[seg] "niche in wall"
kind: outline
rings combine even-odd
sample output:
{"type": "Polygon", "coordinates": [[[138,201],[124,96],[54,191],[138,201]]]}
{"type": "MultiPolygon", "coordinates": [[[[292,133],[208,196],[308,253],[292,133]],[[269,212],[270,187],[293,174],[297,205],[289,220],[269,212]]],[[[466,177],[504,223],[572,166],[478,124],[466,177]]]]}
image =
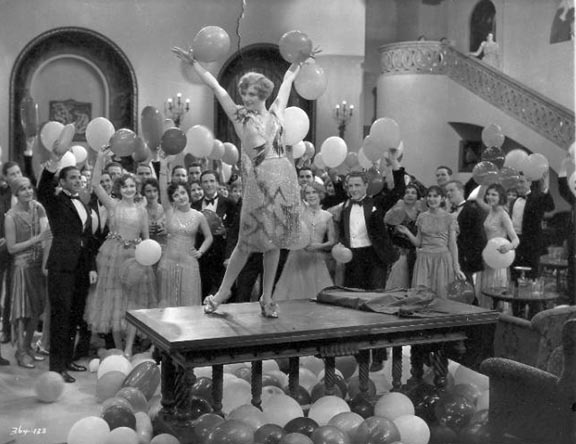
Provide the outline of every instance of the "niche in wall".
{"type": "Polygon", "coordinates": [[[27,89],[39,106],[39,124],[50,119],[50,101],[65,102],[70,99],[81,104],[90,104],[90,118],[102,116],[108,118],[116,128],[129,128],[137,131],[138,118],[137,101],[137,80],[132,66],[125,54],[113,41],[101,34],[88,29],[75,27],[65,27],[51,30],[39,35],[27,44],[17,57],[12,70],[10,80],[10,121],[9,126],[10,158],[20,162],[26,142],[20,119],[19,105],[27,89]]]}
{"type": "Polygon", "coordinates": [[[496,9],[493,3],[489,0],[482,0],[477,3],[472,12],[470,20],[470,42],[469,51],[475,51],[479,48],[481,43],[486,40],[486,38],[489,33],[493,33],[496,41],[496,9]]]}

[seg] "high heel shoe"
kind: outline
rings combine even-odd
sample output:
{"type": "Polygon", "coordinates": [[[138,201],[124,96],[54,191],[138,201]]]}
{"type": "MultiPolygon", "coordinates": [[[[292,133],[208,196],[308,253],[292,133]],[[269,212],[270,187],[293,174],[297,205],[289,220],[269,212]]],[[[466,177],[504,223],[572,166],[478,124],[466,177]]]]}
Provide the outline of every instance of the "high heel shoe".
{"type": "Polygon", "coordinates": [[[277,305],[275,302],[264,302],[261,297],[259,301],[262,316],[275,319],[278,318],[278,314],[277,305]]]}
{"type": "Polygon", "coordinates": [[[204,311],[206,314],[210,314],[215,312],[219,306],[220,304],[217,300],[216,302],[215,296],[211,295],[208,295],[204,300],[204,311]]]}
{"type": "Polygon", "coordinates": [[[33,362],[32,357],[31,357],[27,354],[26,353],[16,352],[15,356],[18,366],[29,369],[31,369],[35,368],[35,365],[31,362],[33,362]]]}
{"type": "Polygon", "coordinates": [[[34,348],[36,353],[39,355],[45,356],[49,356],[49,351],[46,349],[38,342],[35,346],[34,348]]]}

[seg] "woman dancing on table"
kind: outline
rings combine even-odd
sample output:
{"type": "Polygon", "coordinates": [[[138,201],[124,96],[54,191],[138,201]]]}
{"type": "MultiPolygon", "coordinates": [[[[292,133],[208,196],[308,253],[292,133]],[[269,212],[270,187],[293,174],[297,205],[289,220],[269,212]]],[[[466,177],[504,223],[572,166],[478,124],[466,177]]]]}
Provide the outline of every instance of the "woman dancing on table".
{"type": "Polygon", "coordinates": [[[278,318],[277,306],[272,299],[272,291],[281,249],[301,248],[301,215],[302,207],[299,187],[291,153],[286,151],[282,139],[282,128],[283,113],[288,100],[292,84],[299,70],[300,63],[293,63],[285,74],[277,96],[270,109],[266,109],[265,103],[273,88],[273,83],[262,74],[251,72],[244,74],[239,81],[238,87],[244,106],[235,104],[227,92],[210,73],[203,68],[194,57],[193,52],[173,47],[173,52],[182,60],[192,65],[199,76],[214,92],[219,102],[234,125],[235,130],[241,141],[241,157],[243,192],[243,201],[240,218],[240,229],[238,242],[232,254],[222,282],[217,293],[206,297],[204,302],[206,313],[212,313],[229,298],[232,285],[252,252],[263,252],[263,290],[260,302],[263,317],[278,318]]]}

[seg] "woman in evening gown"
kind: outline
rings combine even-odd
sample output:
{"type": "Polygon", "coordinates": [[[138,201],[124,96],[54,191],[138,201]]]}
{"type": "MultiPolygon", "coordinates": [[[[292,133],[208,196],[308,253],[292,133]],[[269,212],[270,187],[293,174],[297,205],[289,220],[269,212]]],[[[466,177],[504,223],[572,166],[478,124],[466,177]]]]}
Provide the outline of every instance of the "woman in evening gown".
{"type": "Polygon", "coordinates": [[[116,349],[122,349],[122,335],[126,331],[125,356],[131,356],[136,332],[135,327],[126,323],[125,316],[127,310],[156,307],[156,280],[152,267],[140,265],[135,258],[135,249],[141,240],[149,238],[147,210],[144,206],[135,202],[137,191],[135,177],[128,173],[115,180],[115,193],[120,199],[111,198],[100,184],[100,180],[104,159],[110,152],[106,150],[98,153],[92,180],[93,190],[108,211],[108,223],[110,230],[96,257],[98,278],[95,291],[89,295],[86,311],[86,320],[93,332],[100,333],[112,332],[116,349]]]}
{"type": "Polygon", "coordinates": [[[493,33],[489,33],[486,38],[486,40],[481,43],[477,51],[470,54],[471,55],[477,57],[482,54],[482,60],[483,62],[496,68],[499,68],[500,64],[499,55],[499,45],[494,41],[494,37],[493,33]]]}
{"type": "MultiPolygon", "coordinates": [[[[512,221],[506,209],[507,202],[506,191],[500,184],[492,184],[487,187],[483,185],[478,194],[476,200],[481,207],[488,213],[483,225],[488,240],[498,237],[510,240],[510,244],[500,246],[499,251],[503,254],[515,248],[519,245],[519,239],[513,227],[512,221]]],[[[510,279],[508,268],[494,269],[484,262],[484,269],[480,274],[480,293],[478,296],[480,306],[487,308],[491,308],[491,300],[483,295],[482,290],[492,287],[507,287],[510,279]]]]}
{"type": "Polygon", "coordinates": [[[166,226],[167,236],[166,247],[158,267],[160,306],[189,306],[202,304],[201,281],[198,260],[209,248],[212,243],[212,235],[206,219],[202,213],[191,208],[191,198],[187,184],[173,182],[167,185],[168,169],[165,159],[161,159],[160,182],[161,199],[166,217],[166,226]],[[196,248],[196,236],[200,230],[204,239],[200,247],[196,248]]]}
{"type": "Polygon", "coordinates": [[[262,316],[278,318],[277,306],[271,297],[281,249],[293,249],[302,248],[301,217],[302,207],[298,182],[291,151],[287,151],[282,139],[284,113],[292,85],[300,67],[300,61],[293,63],[285,74],[277,96],[270,108],[266,109],[266,101],[273,89],[273,83],[262,74],[251,72],[245,74],[240,78],[238,89],[243,101],[243,106],[236,105],[227,92],[208,71],[201,66],[194,57],[192,50],[187,51],[179,48],[173,48],[173,52],[183,61],[190,64],[205,84],[211,88],[228,117],[233,122],[235,130],[241,141],[241,165],[243,189],[243,201],[240,218],[240,226],[238,242],[231,256],[222,282],[216,294],[207,296],[204,302],[206,313],[211,313],[230,297],[231,288],[251,253],[263,252],[263,283],[260,301],[262,316]]]}
{"type": "Polygon", "coordinates": [[[417,252],[412,281],[412,287],[424,286],[433,290],[439,298],[447,299],[447,286],[456,279],[466,279],[459,266],[456,238],[457,223],[451,214],[441,208],[444,198],[444,192],[441,187],[434,185],[427,189],[426,198],[428,210],[420,214],[417,219],[416,224],[418,231],[415,237],[409,229],[402,225],[397,225],[397,230],[408,237],[417,248],[417,252]]]}
{"type": "Polygon", "coordinates": [[[290,251],[273,296],[275,300],[303,299],[315,298],[322,289],[334,285],[326,263],[326,255],[335,242],[335,231],[332,213],[321,209],[320,202],[325,192],[322,184],[314,183],[303,187],[304,198],[307,204],[302,215],[303,222],[310,233],[310,242],[304,249],[290,251]]]}
{"type": "Polygon", "coordinates": [[[32,341],[38,322],[39,317],[43,311],[47,300],[46,289],[46,280],[42,271],[43,251],[43,242],[48,239],[50,234],[46,213],[43,206],[34,199],[34,191],[30,180],[24,176],[13,180],[11,184],[12,192],[17,197],[17,202],[7,213],[5,219],[6,242],[8,251],[13,257],[12,271],[13,273],[12,286],[6,294],[12,298],[10,321],[13,329],[12,336],[16,343],[16,359],[19,366],[26,368],[34,368],[34,361],[45,360],[42,356],[36,355],[32,348],[32,341]]]}

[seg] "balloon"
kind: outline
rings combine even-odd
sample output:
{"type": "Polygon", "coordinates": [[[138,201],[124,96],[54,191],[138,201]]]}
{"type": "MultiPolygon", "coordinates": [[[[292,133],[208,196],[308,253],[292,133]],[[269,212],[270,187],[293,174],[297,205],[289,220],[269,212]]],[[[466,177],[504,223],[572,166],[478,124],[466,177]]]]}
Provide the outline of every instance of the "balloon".
{"type": "Polygon", "coordinates": [[[475,411],[474,404],[466,398],[462,396],[450,394],[444,394],[435,405],[435,414],[439,423],[447,426],[454,430],[458,431],[469,423],[475,411]]]}
{"type": "Polygon", "coordinates": [[[401,141],[399,126],[396,121],[390,118],[384,117],[376,120],[371,126],[369,135],[375,140],[373,141],[385,149],[398,147],[401,141]]]}
{"type": "Polygon", "coordinates": [[[76,166],[76,158],[72,152],[68,151],[60,158],[59,165],[59,169],[61,169],[72,166],[76,166]]]}
{"type": "Polygon", "coordinates": [[[133,412],[134,412],[133,408],[129,401],[125,398],[123,397],[113,396],[103,401],[101,405],[101,413],[102,413],[112,406],[121,406],[128,409],[133,412]]]}
{"type": "Polygon", "coordinates": [[[168,129],[176,127],[176,126],[173,120],[168,118],[166,119],[164,119],[163,125],[163,129],[162,133],[164,133],[168,129]]]}
{"type": "Polygon", "coordinates": [[[132,365],[128,359],[121,355],[111,355],[102,360],[97,373],[97,377],[100,378],[106,373],[110,371],[119,371],[126,375],[128,375],[132,370],[132,365]]]}
{"type": "Polygon", "coordinates": [[[319,427],[318,423],[314,420],[308,417],[299,417],[293,419],[287,423],[284,427],[285,433],[299,433],[304,435],[310,437],[313,432],[319,427]]]}
{"type": "Polygon", "coordinates": [[[301,358],[300,359],[299,366],[305,368],[311,371],[317,376],[324,368],[324,361],[321,359],[314,356],[306,356],[301,358]]]}
{"type": "Polygon", "coordinates": [[[353,356],[344,356],[340,357],[336,357],[336,367],[342,374],[344,379],[347,380],[352,377],[358,367],[356,358],[353,356]]]}
{"type": "Polygon", "coordinates": [[[64,391],[64,381],[62,377],[59,373],[53,371],[49,371],[39,375],[34,384],[34,390],[38,399],[42,402],[51,403],[58,400],[64,391]]]}
{"type": "Polygon", "coordinates": [[[108,408],[102,413],[102,417],[108,424],[111,430],[112,430],[118,427],[128,427],[135,430],[136,424],[136,420],[134,414],[132,410],[120,405],[113,405],[108,408]]]}
{"type": "Polygon", "coordinates": [[[191,424],[194,437],[197,438],[197,442],[204,443],[208,437],[209,433],[218,425],[225,421],[221,416],[213,413],[207,413],[202,415],[198,418],[190,423],[191,424]]]}
{"type": "Polygon", "coordinates": [[[461,364],[456,371],[454,377],[455,384],[468,383],[473,384],[477,387],[482,391],[489,389],[489,380],[488,376],[482,374],[468,368],[461,364]]]}
{"type": "Polygon", "coordinates": [[[166,433],[162,433],[153,437],[149,444],[180,444],[180,441],[174,436],[170,434],[166,433]]]}
{"type": "Polygon", "coordinates": [[[311,403],[311,396],[308,390],[301,385],[297,386],[294,393],[291,393],[289,386],[285,384],[284,391],[286,394],[294,399],[302,406],[309,406],[311,403]]]}
{"type": "Polygon", "coordinates": [[[396,392],[391,392],[383,395],[376,403],[374,407],[374,415],[389,418],[387,419],[393,420],[399,416],[404,415],[414,415],[414,406],[409,397],[402,393],[396,392]]]}
{"type": "Polygon", "coordinates": [[[497,173],[498,169],[493,163],[486,161],[481,161],[474,166],[472,173],[473,179],[479,184],[483,185],[487,185],[487,178],[493,173],[497,173]]]}
{"type": "Polygon", "coordinates": [[[75,145],[70,148],[70,150],[75,158],[76,164],[80,164],[84,162],[87,158],[88,153],[84,147],[80,145],[75,145]]]}
{"type": "Polygon", "coordinates": [[[153,428],[150,416],[145,412],[135,412],[136,426],[136,431],[139,442],[139,444],[144,444],[149,443],[152,437],[153,428]]]}
{"type": "Polygon", "coordinates": [[[305,155],[307,158],[311,158],[313,157],[315,153],[315,149],[314,145],[310,142],[308,141],[304,141],[305,146],[306,148],[305,155]]]}
{"type": "Polygon", "coordinates": [[[483,151],[481,156],[481,160],[490,162],[497,166],[497,168],[502,168],[504,164],[505,158],[504,154],[500,148],[495,146],[492,146],[487,148],[483,151]]]}
{"type": "Polygon", "coordinates": [[[307,436],[300,433],[289,433],[285,435],[284,435],[278,443],[279,444],[314,444],[312,440],[307,436]]]}
{"type": "Polygon", "coordinates": [[[292,398],[286,395],[273,395],[262,401],[262,409],[266,418],[267,422],[279,425],[283,427],[292,419],[304,416],[302,408],[298,402],[292,398]]]}
{"type": "Polygon", "coordinates": [[[222,400],[222,411],[227,415],[233,410],[242,405],[250,403],[251,399],[251,389],[250,384],[243,380],[236,378],[236,380],[230,383],[225,387],[222,400]]]}
{"type": "Polygon", "coordinates": [[[332,417],[328,423],[328,425],[334,426],[343,431],[347,433],[354,442],[354,440],[356,431],[360,425],[364,420],[362,416],[356,413],[352,412],[342,412],[332,417]]]}
{"type": "Polygon", "coordinates": [[[384,145],[379,144],[373,136],[367,135],[364,139],[362,146],[363,154],[369,161],[374,162],[381,158],[384,153],[384,145]]]}
{"type": "Polygon", "coordinates": [[[148,266],[152,265],[158,262],[161,256],[162,252],[160,244],[156,241],[152,239],[147,239],[137,244],[135,251],[135,258],[141,265],[148,266]]]}
{"type": "Polygon", "coordinates": [[[90,373],[94,373],[97,372],[98,369],[100,364],[100,359],[96,358],[93,359],[89,361],[88,369],[90,373]]]}
{"type": "Polygon", "coordinates": [[[501,127],[495,124],[490,124],[482,130],[481,138],[485,146],[490,147],[494,146],[500,148],[505,140],[501,127]]]}
{"type": "Polygon", "coordinates": [[[207,157],[212,150],[214,142],[214,137],[211,131],[207,128],[201,125],[195,125],[189,129],[186,134],[187,141],[186,150],[197,157],[207,157]]]}
{"type": "Polygon", "coordinates": [[[97,152],[101,150],[103,146],[108,144],[111,137],[115,134],[115,129],[112,123],[104,117],[97,117],[89,122],[86,128],[86,139],[91,149],[97,152]]]}
{"type": "Polygon", "coordinates": [[[37,135],[39,126],[38,107],[34,100],[30,95],[29,91],[26,90],[25,94],[20,103],[20,117],[24,133],[26,137],[33,137],[37,135]]]}
{"type": "Polygon", "coordinates": [[[475,298],[474,288],[472,284],[465,280],[456,279],[448,285],[447,291],[449,300],[457,301],[468,304],[472,304],[475,298]]]}
{"type": "Polygon", "coordinates": [[[347,263],[351,261],[352,259],[352,254],[351,250],[345,247],[341,244],[337,244],[332,248],[331,252],[332,256],[337,262],[342,263],[347,263]]]}
{"type": "Polygon", "coordinates": [[[382,176],[380,172],[373,168],[368,171],[368,184],[367,193],[369,196],[373,196],[379,194],[382,190],[384,188],[385,180],[382,176]]]}
{"type": "Polygon", "coordinates": [[[64,127],[62,123],[54,121],[49,121],[43,126],[40,132],[40,137],[42,142],[44,146],[48,151],[52,151],[54,147],[54,144],[59,137],[64,127]]]}
{"type": "Polygon", "coordinates": [[[178,154],[183,151],[186,146],[187,142],[187,138],[181,129],[173,127],[166,130],[163,134],[161,138],[161,147],[164,152],[169,155],[174,155],[178,154]]]}
{"type": "Polygon", "coordinates": [[[114,397],[117,392],[122,386],[124,380],[126,376],[123,372],[117,371],[109,371],[97,380],[96,387],[96,398],[98,402],[103,402],[109,398],[114,397]]]}
{"type": "Polygon", "coordinates": [[[505,159],[504,166],[512,168],[518,171],[523,171],[526,162],[528,158],[528,154],[524,150],[518,149],[514,149],[506,154],[505,159]]]}
{"type": "Polygon", "coordinates": [[[266,444],[275,444],[279,442],[286,433],[283,428],[275,424],[265,424],[256,430],[254,437],[254,442],[266,444]]]}
{"type": "Polygon", "coordinates": [[[483,410],[485,409],[489,409],[489,389],[482,391],[480,395],[477,399],[476,401],[476,405],[477,411],[483,410]]]}
{"type": "Polygon", "coordinates": [[[414,405],[416,415],[422,418],[429,423],[432,423],[436,421],[434,409],[435,404],[440,398],[444,391],[431,384],[424,382],[422,382],[410,389],[407,393],[414,405]]]}
{"type": "Polygon", "coordinates": [[[524,173],[529,180],[533,181],[540,180],[544,174],[549,168],[549,164],[547,158],[543,155],[539,153],[535,153],[528,156],[525,168],[524,173]]]}
{"type": "Polygon", "coordinates": [[[224,145],[225,151],[223,156],[222,157],[222,161],[227,164],[231,165],[235,165],[238,162],[239,158],[239,153],[237,147],[233,144],[229,142],[226,142],[222,145],[224,145]]]}
{"type": "Polygon", "coordinates": [[[512,244],[507,239],[499,237],[489,239],[482,253],[482,256],[487,265],[494,269],[500,269],[509,267],[513,262],[515,258],[515,251],[511,250],[505,253],[501,253],[498,249],[502,246],[509,246],[512,244]]]}
{"type": "Polygon", "coordinates": [[[478,400],[482,394],[482,393],[476,385],[471,383],[461,383],[454,386],[451,391],[454,395],[458,395],[463,396],[473,403],[476,406],[478,400]]]}
{"type": "Polygon", "coordinates": [[[162,115],[159,110],[152,106],[146,106],[141,113],[141,118],[142,132],[144,139],[151,150],[155,150],[160,144],[160,139],[163,132],[163,120],[162,115]]]}
{"type": "Polygon", "coordinates": [[[498,173],[498,177],[499,183],[503,186],[506,191],[511,188],[515,188],[518,184],[520,176],[518,171],[512,168],[503,166],[498,173]]]}
{"type": "Polygon", "coordinates": [[[232,174],[232,166],[222,162],[221,167],[221,175],[222,181],[223,183],[227,183],[230,179],[232,174]]]}
{"type": "Polygon", "coordinates": [[[319,378],[317,376],[313,371],[309,369],[304,367],[299,367],[299,384],[303,386],[306,390],[310,391],[314,385],[315,386],[319,382],[319,378]]]}
{"type": "Polygon", "coordinates": [[[230,413],[227,417],[228,420],[237,420],[249,425],[255,430],[259,429],[266,424],[266,420],[263,412],[259,409],[251,404],[246,404],[238,407],[230,412],[230,413]]]}
{"type": "Polygon", "coordinates": [[[345,162],[346,166],[352,168],[357,165],[358,165],[358,154],[355,152],[349,152],[346,157],[345,162]]]}
{"type": "Polygon", "coordinates": [[[310,437],[315,444],[351,444],[351,440],[348,434],[334,426],[329,425],[321,426],[314,431],[310,437]]]}
{"type": "Polygon", "coordinates": [[[147,398],[144,395],[138,388],[134,387],[127,386],[122,388],[117,392],[115,396],[117,397],[126,399],[130,404],[134,412],[147,412],[148,408],[147,398]]]}
{"type": "Polygon", "coordinates": [[[349,404],[352,412],[357,414],[361,416],[361,417],[365,419],[374,415],[374,407],[372,402],[364,395],[360,394],[357,394],[349,400],[349,404]]]}
{"type": "Polygon", "coordinates": [[[428,444],[430,437],[430,430],[426,422],[420,417],[413,415],[402,415],[394,419],[394,423],[398,429],[402,443],[405,444],[428,444]]]}
{"type": "Polygon", "coordinates": [[[110,428],[108,424],[104,419],[94,416],[90,416],[81,419],[74,423],[70,429],[67,436],[66,444],[103,444],[110,433],[110,428]]]}
{"type": "Polygon", "coordinates": [[[285,109],[284,114],[284,143],[287,145],[294,145],[300,141],[302,141],[308,133],[310,126],[309,116],[300,108],[292,106],[285,109]]]}
{"type": "Polygon", "coordinates": [[[400,433],[393,421],[383,417],[373,416],[364,420],[356,430],[356,443],[369,443],[390,444],[396,441],[400,441],[400,433]]]}
{"type": "Polygon", "coordinates": [[[304,142],[305,141],[301,141],[292,146],[292,155],[294,159],[297,159],[303,156],[306,152],[306,146],[304,142]]]}
{"type": "Polygon", "coordinates": [[[230,46],[230,40],[229,36],[225,30],[217,26],[206,26],[199,31],[194,38],[191,46],[193,50],[194,57],[201,62],[213,62],[223,57],[228,53],[230,46]]]}
{"type": "Polygon", "coordinates": [[[71,143],[75,134],[75,127],[73,123],[64,126],[57,139],[58,143],[53,147],[53,151],[57,154],[62,154],[68,151],[70,148],[71,143]]]}
{"type": "Polygon", "coordinates": [[[186,406],[186,410],[192,419],[196,419],[204,414],[213,412],[213,408],[209,401],[201,397],[196,396],[192,395],[187,401],[186,406]]]}
{"type": "Polygon", "coordinates": [[[360,166],[364,169],[367,169],[372,167],[373,166],[373,162],[365,156],[364,149],[361,147],[358,152],[358,162],[360,166]]]}
{"type": "Polygon", "coordinates": [[[308,100],[316,100],[327,90],[327,80],[326,75],[322,67],[320,66],[312,60],[303,64],[294,82],[294,86],[299,95],[308,100]]]}
{"type": "MultiPolygon", "coordinates": [[[[321,381],[313,386],[310,390],[311,398],[311,402],[313,403],[327,395],[325,381],[321,381]]],[[[335,396],[344,399],[345,395],[338,384],[333,387],[333,392],[330,396],[335,396]]]]}
{"type": "Polygon", "coordinates": [[[320,152],[316,154],[313,161],[314,166],[315,166],[319,169],[324,169],[326,166],[322,158],[322,153],[320,152]]]}
{"type": "Polygon", "coordinates": [[[237,420],[225,420],[225,421],[215,426],[206,439],[205,444],[220,444],[224,443],[237,444],[253,444],[254,440],[254,429],[249,425],[237,420]]]}
{"type": "Polygon", "coordinates": [[[289,384],[288,383],[288,375],[287,375],[283,372],[279,370],[269,370],[263,375],[266,376],[270,376],[274,377],[277,381],[279,381],[281,385],[279,386],[284,387],[289,384]]]}
{"type": "Polygon", "coordinates": [[[298,30],[294,30],[285,33],[281,38],[279,42],[279,48],[281,56],[287,61],[291,63],[297,60],[302,60],[309,57],[312,52],[312,42],[306,34],[298,30]]]}
{"type": "Polygon", "coordinates": [[[263,401],[268,398],[275,395],[285,395],[286,393],[283,389],[277,386],[273,385],[266,385],[268,386],[263,386],[262,391],[262,399],[263,401]]]}
{"type": "Polygon", "coordinates": [[[322,143],[320,151],[322,155],[322,159],[325,165],[330,168],[334,168],[338,166],[343,163],[346,158],[347,154],[347,146],[345,141],[341,138],[336,136],[333,136],[328,138],[322,143]]]}
{"type": "Polygon", "coordinates": [[[442,424],[432,424],[430,427],[431,438],[430,439],[430,444],[460,443],[458,436],[455,431],[448,427],[442,424]]]}
{"type": "Polygon", "coordinates": [[[120,157],[127,156],[131,155],[135,150],[136,146],[136,141],[137,135],[131,130],[126,128],[122,128],[117,130],[110,139],[110,150],[115,154],[120,157]]]}
{"type": "Polygon", "coordinates": [[[148,400],[152,398],[156,390],[160,383],[160,371],[158,367],[154,362],[146,361],[133,368],[123,382],[122,387],[135,387],[141,390],[148,400]]]}
{"type": "Polygon", "coordinates": [[[134,162],[138,163],[145,162],[148,158],[150,154],[145,142],[139,135],[136,139],[135,149],[132,155],[134,162]]]}
{"type": "Polygon", "coordinates": [[[127,427],[118,427],[111,431],[106,440],[104,444],[139,444],[138,436],[135,430],[127,427]]]}
{"type": "Polygon", "coordinates": [[[315,420],[320,426],[327,425],[330,419],[337,414],[344,412],[351,412],[350,407],[342,398],[332,395],[328,396],[325,396],[314,402],[310,408],[308,415],[309,418],[315,420]]]}
{"type": "Polygon", "coordinates": [[[209,153],[208,158],[214,160],[220,160],[224,154],[225,153],[225,149],[224,145],[220,140],[216,139],[215,138],[211,152],[209,153]]]}

